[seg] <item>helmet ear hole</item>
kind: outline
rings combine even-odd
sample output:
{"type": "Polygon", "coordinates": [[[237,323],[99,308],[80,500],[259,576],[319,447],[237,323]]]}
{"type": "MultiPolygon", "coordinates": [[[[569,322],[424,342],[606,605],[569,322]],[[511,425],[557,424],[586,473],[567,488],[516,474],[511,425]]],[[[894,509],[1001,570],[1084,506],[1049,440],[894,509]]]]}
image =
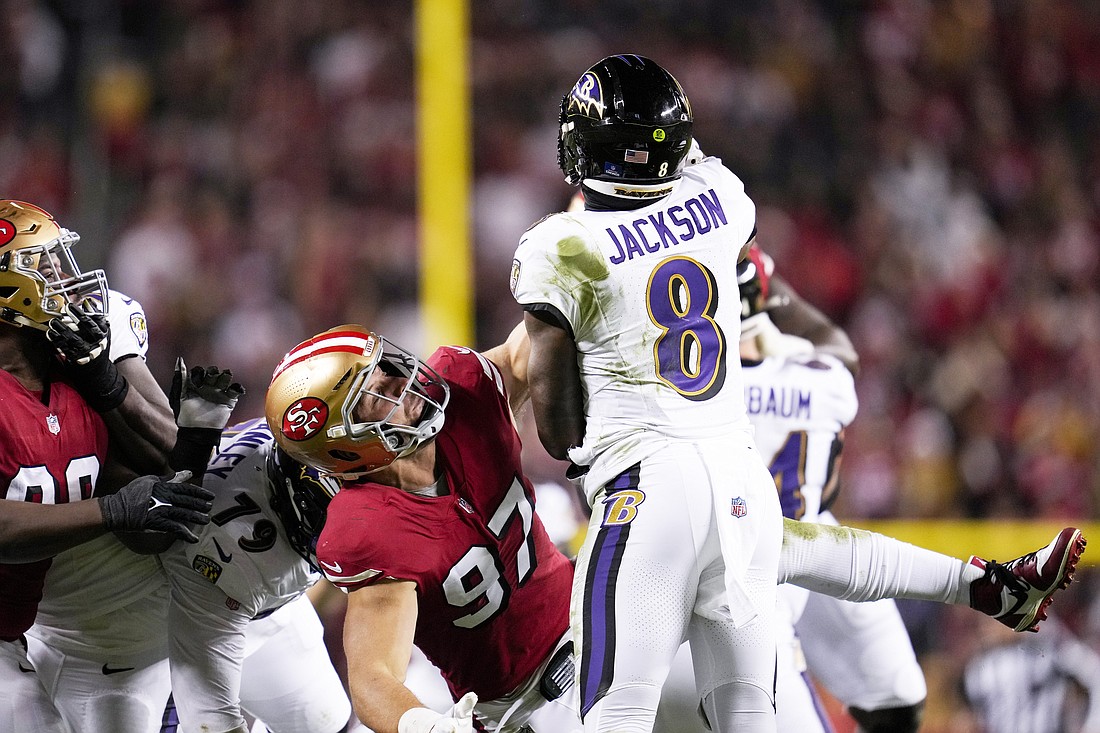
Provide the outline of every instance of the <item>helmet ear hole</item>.
{"type": "Polygon", "coordinates": [[[328,451],[329,455],[337,460],[351,462],[356,461],[358,458],[357,454],[347,451],[334,449],[328,451]]]}

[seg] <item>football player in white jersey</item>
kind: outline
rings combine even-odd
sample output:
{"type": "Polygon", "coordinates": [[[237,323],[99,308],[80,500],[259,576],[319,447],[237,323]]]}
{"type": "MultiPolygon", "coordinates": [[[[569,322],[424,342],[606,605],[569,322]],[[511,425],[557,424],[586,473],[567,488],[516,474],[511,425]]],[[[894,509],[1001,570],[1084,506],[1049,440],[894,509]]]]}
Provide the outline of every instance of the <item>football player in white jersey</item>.
{"type": "Polygon", "coordinates": [[[585,211],[551,215],[525,233],[516,251],[511,283],[531,339],[529,381],[539,437],[550,455],[584,467],[583,486],[594,511],[575,575],[572,613],[582,717],[586,731],[651,731],[663,681],[683,638],[691,643],[702,711],[714,731],[774,731],[775,577],[844,598],[918,597],[971,605],[1022,631],[1042,618],[1054,592],[1068,583],[1085,543],[1078,529],[1066,528],[1046,547],[1005,564],[972,559],[969,564],[867,532],[782,520],[774,483],[754,444],[745,406],[740,365],[731,352],[741,325],[736,268],[755,236],[755,211],[740,181],[714,157],[684,169],[691,139],[692,112],[681,87],[668,72],[643,56],[622,55],[605,58],[585,72],[561,104],[558,166],[585,197],[585,211]]]}
{"type": "Polygon", "coordinates": [[[774,731],[775,597],[783,524],[774,484],[754,445],[744,405],[740,369],[729,359],[739,323],[739,300],[719,296],[737,288],[736,262],[755,234],[755,208],[737,177],[713,157],[685,168],[692,132],[691,108],[677,80],[653,61],[633,54],[604,58],[584,73],[561,103],[558,163],[570,183],[581,185],[586,211],[549,216],[523,235],[512,269],[512,292],[523,307],[532,346],[530,372],[531,398],[540,438],[550,455],[588,468],[582,484],[593,511],[574,581],[573,623],[575,648],[579,649],[581,713],[587,731],[651,731],[661,690],[680,642],[689,641],[706,717],[715,731],[774,731]]]}
{"type": "MultiPolygon", "coordinates": [[[[227,607],[226,594],[210,585],[213,566],[180,566],[181,544],[168,548],[162,558],[132,552],[119,542],[105,538],[79,552],[64,553],[48,574],[46,596],[37,623],[29,633],[32,659],[46,672],[49,692],[75,730],[107,733],[158,733],[172,684],[169,675],[169,649],[182,649],[223,657],[226,652],[209,638],[216,628],[204,626],[195,637],[186,637],[209,615],[227,607]],[[196,618],[188,624],[169,600],[196,578],[202,587],[188,603],[196,618]],[[212,611],[197,600],[211,597],[219,608],[212,611]]],[[[239,569],[256,556],[247,554],[225,573],[224,583],[257,580],[253,598],[265,599],[272,586],[298,587],[295,592],[263,605],[262,618],[246,625],[245,661],[234,657],[198,684],[185,675],[194,653],[176,665],[185,671],[174,699],[185,709],[183,730],[199,729],[186,718],[193,705],[201,718],[209,705],[225,705],[225,693],[232,685],[253,717],[264,717],[285,732],[344,731],[351,707],[324,647],[320,623],[307,598],[285,602],[301,593],[317,578],[277,533],[281,561],[266,566],[272,577],[260,581],[258,572],[242,579],[239,569]]],[[[191,465],[209,455],[210,431],[224,425],[239,393],[237,385],[219,384],[229,402],[209,402],[217,393],[185,394],[182,400],[192,419],[180,423],[204,433],[180,449],[170,404],[145,364],[149,333],[140,303],[114,291],[109,291],[107,325],[85,322],[81,338],[66,341],[70,356],[110,343],[109,358],[128,386],[127,400],[144,400],[125,423],[111,423],[113,441],[116,429],[134,430],[146,437],[135,454],[141,460],[191,465]],[[163,414],[166,410],[171,424],[173,451],[164,456],[163,414]]],[[[222,494],[221,517],[237,495],[264,497],[275,474],[233,474],[234,486],[225,485],[224,476],[209,480],[222,494]]],[[[217,536],[225,547],[237,542],[236,523],[209,524],[199,537],[208,545],[217,536]]],[[[217,372],[214,368],[180,375],[181,385],[190,385],[217,372]]],[[[233,715],[239,715],[242,703],[233,698],[233,715]]],[[[215,716],[232,716],[219,707],[215,716]]]]}
{"type": "MultiPolygon", "coordinates": [[[[167,611],[168,584],[154,555],[135,553],[114,534],[57,555],[49,569],[35,625],[27,632],[29,654],[60,711],[75,731],[158,732],[169,691],[168,653],[164,622],[167,611]]],[[[130,432],[138,429],[146,437],[121,459],[144,470],[160,470],[179,461],[176,424],[169,402],[144,363],[148,340],[144,314],[138,302],[114,291],[108,291],[107,323],[81,311],[77,320],[83,332],[54,330],[52,341],[68,357],[70,373],[86,367],[117,376],[97,383],[122,380],[125,406],[109,410],[110,447],[118,444],[132,446],[130,432]],[[79,359],[94,352],[86,364],[75,365],[79,359]],[[169,427],[163,424],[166,411],[169,427]]],[[[202,395],[188,392],[184,400],[191,409],[206,409],[202,395]]],[[[82,393],[96,391],[96,380],[85,378],[79,383],[82,393]]],[[[232,404],[220,405],[220,420],[227,420],[232,404]]],[[[126,541],[144,543],[149,539],[129,537],[126,541]]],[[[194,470],[200,475],[205,458],[194,470]]],[[[154,536],[155,545],[168,546],[154,536]]]]}
{"type": "Polygon", "coordinates": [[[226,431],[217,454],[211,459],[204,483],[216,496],[210,522],[199,534],[199,543],[185,547],[178,543],[159,556],[171,585],[168,620],[173,698],[179,715],[181,733],[204,731],[247,731],[244,713],[267,722],[280,733],[334,733],[347,730],[352,707],[325,648],[321,624],[305,592],[319,579],[314,545],[324,519],[327,501],[335,492],[335,481],[304,467],[277,450],[264,419],[255,419],[226,431]]]}
{"type": "MultiPolygon", "coordinates": [[[[745,381],[746,406],[755,430],[755,440],[774,477],[785,518],[838,524],[827,508],[836,496],[844,431],[855,416],[858,404],[852,375],[836,357],[812,351],[812,344],[806,340],[803,355],[776,356],[767,349],[776,343],[770,313],[778,298],[771,290],[772,262],[755,245],[738,267],[742,308],[741,359],[745,381]]],[[[780,730],[830,731],[829,723],[820,721],[812,685],[804,674],[807,668],[840,698],[866,733],[916,733],[927,692],[923,675],[893,599],[860,604],[842,601],[786,584],[779,589],[781,622],[778,652],[777,720],[780,730]]],[[[786,341],[781,348],[787,355],[798,348],[797,342],[786,341]]]]}

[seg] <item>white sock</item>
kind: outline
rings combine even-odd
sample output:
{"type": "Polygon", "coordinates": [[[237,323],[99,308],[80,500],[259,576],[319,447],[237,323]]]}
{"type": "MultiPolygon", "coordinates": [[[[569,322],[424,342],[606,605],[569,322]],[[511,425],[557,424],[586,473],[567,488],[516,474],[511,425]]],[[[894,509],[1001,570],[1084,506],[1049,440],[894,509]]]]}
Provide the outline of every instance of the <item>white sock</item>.
{"type": "Polygon", "coordinates": [[[879,534],[843,526],[831,526],[785,520],[779,580],[836,598],[860,602],[891,598],[908,598],[969,606],[969,588],[972,580],[983,575],[983,571],[967,562],[879,534]]]}

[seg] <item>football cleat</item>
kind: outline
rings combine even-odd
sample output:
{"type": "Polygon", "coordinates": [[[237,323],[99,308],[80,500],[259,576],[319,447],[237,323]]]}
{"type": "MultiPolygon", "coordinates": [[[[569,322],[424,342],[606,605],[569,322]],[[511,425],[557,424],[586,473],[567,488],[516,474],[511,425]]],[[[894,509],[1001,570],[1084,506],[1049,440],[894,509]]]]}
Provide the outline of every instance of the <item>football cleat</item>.
{"type": "Polygon", "coordinates": [[[1086,546],[1086,541],[1079,529],[1068,527],[1061,530],[1051,543],[1040,549],[1005,563],[971,556],[969,563],[984,571],[984,575],[970,583],[970,606],[989,615],[1016,631],[1038,631],[1038,623],[1046,619],[1046,612],[1052,601],[1055,592],[1066,587],[1071,583],[1076,566],[1086,546]]]}

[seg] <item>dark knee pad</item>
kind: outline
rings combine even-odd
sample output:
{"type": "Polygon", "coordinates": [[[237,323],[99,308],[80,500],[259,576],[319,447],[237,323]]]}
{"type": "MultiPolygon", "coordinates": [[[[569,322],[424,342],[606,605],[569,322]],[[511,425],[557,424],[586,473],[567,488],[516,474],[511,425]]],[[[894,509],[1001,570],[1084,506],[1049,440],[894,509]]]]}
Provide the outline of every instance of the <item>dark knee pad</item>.
{"type": "Polygon", "coordinates": [[[855,719],[863,733],[917,733],[923,716],[924,700],[914,705],[868,711],[853,707],[848,709],[849,714],[855,719]]]}

